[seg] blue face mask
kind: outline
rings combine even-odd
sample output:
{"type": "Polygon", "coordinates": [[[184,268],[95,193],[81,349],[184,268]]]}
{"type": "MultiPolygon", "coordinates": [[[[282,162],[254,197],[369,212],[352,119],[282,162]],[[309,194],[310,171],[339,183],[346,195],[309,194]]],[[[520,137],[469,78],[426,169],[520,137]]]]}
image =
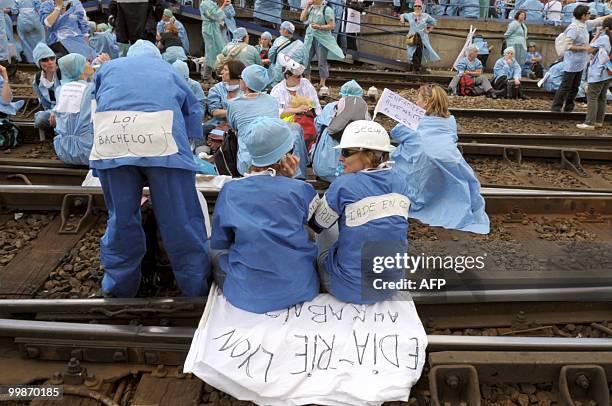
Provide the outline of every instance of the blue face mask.
{"type": "Polygon", "coordinates": [[[227,91],[230,92],[234,91],[239,89],[239,84],[234,84],[234,85],[227,83],[224,82],[224,86],[227,91]]]}

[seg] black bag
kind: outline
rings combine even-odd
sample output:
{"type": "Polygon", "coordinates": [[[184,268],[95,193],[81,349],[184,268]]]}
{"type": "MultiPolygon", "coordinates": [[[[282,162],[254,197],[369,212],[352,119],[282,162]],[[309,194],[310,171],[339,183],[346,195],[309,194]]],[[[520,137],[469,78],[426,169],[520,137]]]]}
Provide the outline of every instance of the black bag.
{"type": "Polygon", "coordinates": [[[214,162],[219,175],[226,175],[234,177],[239,177],[241,176],[237,169],[237,156],[238,148],[237,137],[233,130],[229,130],[225,135],[220,147],[214,154],[214,162]]]}
{"type": "Polygon", "coordinates": [[[20,144],[21,136],[21,132],[19,128],[14,124],[7,119],[0,119],[0,150],[4,150],[14,148],[20,144]]]}

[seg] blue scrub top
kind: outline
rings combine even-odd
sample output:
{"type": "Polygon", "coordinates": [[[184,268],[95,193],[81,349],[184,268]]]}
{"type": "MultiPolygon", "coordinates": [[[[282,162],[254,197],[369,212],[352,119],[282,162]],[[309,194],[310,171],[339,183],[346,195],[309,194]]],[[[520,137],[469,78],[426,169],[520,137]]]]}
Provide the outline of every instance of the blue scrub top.
{"type": "Polygon", "coordinates": [[[329,250],[325,265],[329,280],[330,293],[342,301],[361,304],[371,304],[391,296],[393,291],[377,292],[381,295],[375,299],[362,290],[362,274],[361,267],[363,243],[377,241],[386,242],[395,241],[407,247],[408,220],[407,220],[409,208],[405,203],[412,200],[408,185],[399,173],[388,168],[384,169],[368,170],[345,174],[339,177],[331,184],[315,214],[315,223],[322,228],[329,228],[337,218],[339,230],[339,237],[329,250]],[[389,215],[385,213],[369,219],[361,225],[356,225],[351,221],[356,211],[352,208],[364,206],[367,198],[375,198],[395,200],[397,207],[405,207],[405,215],[389,215]]]}
{"type": "Polygon", "coordinates": [[[227,274],[222,291],[233,306],[252,312],[261,313],[277,310],[305,301],[311,300],[319,293],[319,283],[315,269],[316,248],[304,227],[308,222],[313,208],[318,202],[317,193],[311,185],[301,181],[281,176],[272,176],[266,172],[230,182],[223,187],[216,202],[212,225],[211,249],[228,249],[228,255],[221,257],[220,266],[227,274]]]}
{"type": "Polygon", "coordinates": [[[128,157],[90,161],[91,167],[97,169],[108,169],[126,165],[164,167],[196,171],[188,138],[202,139],[202,119],[203,111],[187,82],[177,74],[173,67],[157,56],[131,56],[105,62],[95,74],[95,97],[97,104],[97,112],[112,111],[124,111],[157,112],[167,110],[173,111],[172,135],[178,147],[178,152],[169,156],[147,157],[128,157]],[[163,89],[158,86],[142,86],[146,83],[153,84],[163,84],[163,89]]]}
{"type": "MultiPolygon", "coordinates": [[[[57,89],[60,85],[60,81],[57,76],[57,71],[55,72],[53,84],[51,88],[55,95],[55,100],[51,100],[49,89],[44,86],[39,80],[39,85],[36,85],[36,75],[33,79],[32,84],[33,89],[37,96],[39,102],[44,110],[49,110],[53,108],[56,103],[57,93],[57,89]]],[[[41,72],[41,76],[45,73],[41,72]]]]}

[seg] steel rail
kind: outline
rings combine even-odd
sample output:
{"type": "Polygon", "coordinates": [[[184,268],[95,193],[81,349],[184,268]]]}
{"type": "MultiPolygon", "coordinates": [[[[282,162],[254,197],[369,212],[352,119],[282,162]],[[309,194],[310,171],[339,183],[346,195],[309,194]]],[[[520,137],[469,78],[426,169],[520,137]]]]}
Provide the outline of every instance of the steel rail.
{"type": "Polygon", "coordinates": [[[508,150],[516,151],[520,150],[522,157],[553,159],[560,159],[564,153],[578,153],[581,160],[612,161],[612,149],[592,149],[576,147],[546,146],[523,145],[517,144],[490,144],[471,142],[460,142],[458,145],[463,155],[475,155],[502,156],[508,150]]]}
{"type": "Polygon", "coordinates": [[[557,146],[569,148],[591,148],[612,149],[612,136],[567,135],[551,134],[504,133],[458,133],[459,142],[470,143],[472,142],[490,144],[516,144],[542,146],[557,146]]]}
{"type": "MultiPolygon", "coordinates": [[[[412,298],[417,305],[492,303],[519,302],[581,302],[612,301],[612,287],[599,286],[593,287],[538,289],[495,290],[477,291],[460,291],[431,293],[425,292],[417,292],[411,293],[412,298]]],[[[167,312],[178,308],[183,309],[190,305],[194,309],[203,309],[206,303],[206,298],[94,298],[90,299],[0,299],[0,314],[32,313],[41,311],[46,313],[59,312],[89,312],[96,309],[113,310],[135,308],[145,308],[167,312]]]]}
{"type": "MultiPolygon", "coordinates": [[[[111,341],[125,341],[137,343],[176,343],[183,344],[188,348],[194,336],[195,328],[185,327],[144,326],[89,324],[4,319],[0,319],[0,336],[9,337],[37,337],[50,339],[61,338],[76,339],[91,342],[98,340],[111,341]]],[[[612,351],[612,339],[590,338],[525,337],[454,336],[450,335],[428,335],[428,351],[464,350],[531,351],[612,351]]]]}

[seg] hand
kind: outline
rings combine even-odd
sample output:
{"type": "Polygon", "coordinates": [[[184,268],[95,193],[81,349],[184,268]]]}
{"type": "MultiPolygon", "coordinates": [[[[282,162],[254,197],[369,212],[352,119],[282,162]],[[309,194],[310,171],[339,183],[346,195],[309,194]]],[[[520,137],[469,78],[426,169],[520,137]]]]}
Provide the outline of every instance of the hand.
{"type": "Polygon", "coordinates": [[[309,7],[313,5],[314,0],[308,0],[307,2],[307,6],[309,7]]]}
{"type": "Polygon", "coordinates": [[[99,63],[104,63],[102,62],[110,61],[111,59],[109,55],[105,53],[101,53],[103,54],[98,55],[97,60],[98,58],[99,63]]]}
{"type": "Polygon", "coordinates": [[[7,81],[8,83],[8,77],[7,70],[4,66],[0,65],[0,74],[6,83],[7,81]]]}
{"type": "Polygon", "coordinates": [[[55,6],[58,7],[62,8],[63,6],[63,0],[55,0],[55,6]]]}
{"type": "Polygon", "coordinates": [[[587,51],[589,53],[593,53],[596,49],[590,46],[591,45],[586,45],[588,46],[585,46],[585,51],[587,51]]]}
{"type": "Polygon", "coordinates": [[[311,28],[316,29],[320,29],[321,26],[318,24],[313,23],[309,26],[311,26],[311,28]]]}
{"type": "Polygon", "coordinates": [[[292,154],[287,154],[280,162],[279,173],[282,175],[290,178],[294,176],[297,170],[299,162],[299,158],[292,154]]]}
{"type": "Polygon", "coordinates": [[[520,80],[518,79],[514,79],[514,84],[518,86],[519,84],[520,86],[520,80]]]}
{"type": "Polygon", "coordinates": [[[263,59],[262,62],[263,65],[268,65],[270,64],[270,60],[268,59],[263,59]]]}
{"type": "Polygon", "coordinates": [[[400,22],[400,23],[405,24],[405,20],[402,14],[399,18],[400,22]]]}
{"type": "Polygon", "coordinates": [[[53,112],[51,112],[49,118],[49,122],[52,127],[55,127],[56,123],[55,118],[55,116],[53,112]]]}
{"type": "Polygon", "coordinates": [[[311,107],[309,106],[302,106],[298,109],[300,109],[300,113],[304,114],[305,113],[309,112],[311,109],[311,107]]]}

